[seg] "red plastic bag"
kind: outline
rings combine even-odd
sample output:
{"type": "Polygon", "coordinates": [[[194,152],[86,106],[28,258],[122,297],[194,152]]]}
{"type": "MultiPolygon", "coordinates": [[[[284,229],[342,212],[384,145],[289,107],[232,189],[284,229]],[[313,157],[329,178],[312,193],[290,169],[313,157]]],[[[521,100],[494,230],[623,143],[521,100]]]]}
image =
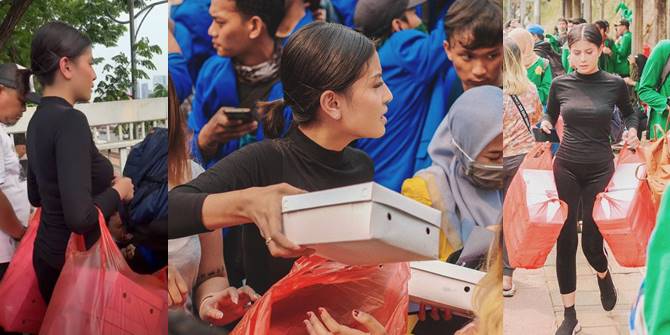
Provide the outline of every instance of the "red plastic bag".
{"type": "Polygon", "coordinates": [[[39,330],[46,311],[46,304],[41,295],[33,265],[33,256],[34,244],[41,216],[41,208],[37,208],[21,241],[0,284],[0,327],[9,332],[19,332],[36,334],[39,330]]]}
{"type": "Polygon", "coordinates": [[[298,259],[289,274],[274,285],[251,308],[233,331],[234,335],[251,335],[255,334],[274,335],[292,335],[307,334],[304,322],[307,311],[315,311],[320,307],[326,308],[336,321],[353,328],[364,330],[352,317],[351,311],[357,309],[371,314],[384,326],[389,334],[407,334],[407,313],[409,300],[407,283],[410,275],[408,263],[385,264],[378,266],[348,266],[313,255],[298,259]]]}
{"type": "Polygon", "coordinates": [[[645,265],[647,245],[656,220],[656,209],[652,199],[652,193],[647,183],[637,178],[645,174],[644,158],[640,151],[632,152],[625,145],[617,160],[615,172],[605,192],[599,193],[596,198],[593,211],[593,218],[604,238],[607,242],[615,258],[620,265],[628,267],[640,267],[645,265]]]}
{"type": "Polygon", "coordinates": [[[548,255],[557,239],[563,225],[567,217],[567,205],[562,201],[558,197],[552,169],[552,161],[550,149],[551,143],[536,143],[534,147],[526,156],[510,184],[503,207],[503,228],[505,241],[511,266],[517,268],[535,269],[543,266],[548,255]]]}
{"type": "Polygon", "coordinates": [[[167,334],[167,304],[166,271],[163,270],[154,275],[138,275],[130,269],[107,229],[104,219],[99,211],[100,239],[87,251],[85,250],[83,236],[73,234],[68,245],[66,261],[57,283],[40,332],[41,335],[84,334],[115,335],[167,334]]]}

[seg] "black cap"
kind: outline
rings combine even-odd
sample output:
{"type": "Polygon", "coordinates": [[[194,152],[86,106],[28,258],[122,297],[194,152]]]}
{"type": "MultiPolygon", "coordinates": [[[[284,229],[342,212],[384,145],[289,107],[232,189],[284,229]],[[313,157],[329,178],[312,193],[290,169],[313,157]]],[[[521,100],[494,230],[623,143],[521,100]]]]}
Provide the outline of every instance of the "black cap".
{"type": "Polygon", "coordinates": [[[31,83],[31,77],[32,73],[30,70],[15,64],[9,63],[11,64],[0,64],[0,85],[25,92],[24,96],[27,101],[37,104],[39,104],[41,98],[40,95],[33,91],[31,83]]]}
{"type": "Polygon", "coordinates": [[[354,24],[356,29],[369,37],[375,38],[379,37],[389,29],[392,21],[397,18],[400,18],[405,11],[426,2],[426,0],[359,0],[356,6],[354,17],[354,24]]]}

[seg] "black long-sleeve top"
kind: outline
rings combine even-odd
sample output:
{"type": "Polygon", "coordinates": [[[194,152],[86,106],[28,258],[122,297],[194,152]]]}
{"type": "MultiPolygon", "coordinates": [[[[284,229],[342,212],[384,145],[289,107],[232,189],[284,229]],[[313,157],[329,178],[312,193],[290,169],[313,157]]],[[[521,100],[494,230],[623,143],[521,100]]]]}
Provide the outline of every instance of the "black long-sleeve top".
{"type": "Polygon", "coordinates": [[[36,207],[42,207],[42,215],[35,243],[35,253],[52,266],[59,269],[63,266],[66,247],[71,233],[85,234],[87,247],[91,245],[99,238],[97,206],[107,219],[117,210],[120,200],[118,192],[111,187],[113,177],[113,168],[108,159],[101,155],[95,146],[86,116],[60,97],[43,97],[27,128],[28,182],[28,194],[31,204],[36,207]]]}
{"type": "MultiPolygon", "coordinates": [[[[296,187],[309,191],[315,191],[372,181],[374,169],[372,160],[362,151],[348,147],[339,152],[327,150],[311,140],[298,129],[292,128],[286,138],[264,141],[246,146],[223,159],[214,166],[189,183],[175,188],[169,194],[169,238],[176,238],[201,233],[207,231],[202,222],[202,208],[204,200],[209,194],[220,193],[249,188],[267,186],[285,182],[296,187]]],[[[259,293],[263,293],[273,284],[288,273],[294,261],[290,259],[275,258],[271,256],[256,225],[246,223],[242,228],[243,261],[244,271],[247,277],[247,284],[259,293]]]]}
{"type": "Polygon", "coordinates": [[[556,157],[566,161],[581,163],[591,163],[602,162],[613,159],[613,155],[609,138],[615,104],[620,109],[627,128],[637,128],[639,122],[637,113],[635,113],[629,100],[628,89],[622,78],[600,70],[593,74],[585,75],[575,72],[555,78],[551,84],[547,105],[547,111],[544,118],[555,125],[560,112],[564,121],[564,135],[556,157]]]}

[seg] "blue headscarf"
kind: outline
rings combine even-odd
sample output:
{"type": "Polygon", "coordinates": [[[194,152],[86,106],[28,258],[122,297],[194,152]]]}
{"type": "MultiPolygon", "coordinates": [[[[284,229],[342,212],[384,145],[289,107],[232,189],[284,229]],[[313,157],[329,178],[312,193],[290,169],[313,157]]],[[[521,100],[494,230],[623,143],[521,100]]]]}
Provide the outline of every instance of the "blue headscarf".
{"type": "Polygon", "coordinates": [[[476,158],[489,143],[502,133],[502,90],[494,86],[481,86],[467,90],[455,101],[448,113],[439,126],[428,148],[428,152],[432,161],[432,166],[417,173],[426,171],[433,174],[444,200],[445,210],[451,225],[458,230],[461,237],[461,241],[465,242],[475,226],[485,227],[497,224],[502,210],[502,191],[481,189],[473,185],[465,174],[465,168],[468,160],[453,144],[452,139],[472,158],[476,158]]]}

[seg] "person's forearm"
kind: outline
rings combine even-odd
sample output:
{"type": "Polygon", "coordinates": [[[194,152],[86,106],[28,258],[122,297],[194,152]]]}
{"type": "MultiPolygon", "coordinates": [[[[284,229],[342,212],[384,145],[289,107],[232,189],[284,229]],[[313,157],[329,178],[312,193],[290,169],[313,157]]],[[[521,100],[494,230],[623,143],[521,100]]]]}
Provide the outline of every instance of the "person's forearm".
{"type": "Polygon", "coordinates": [[[205,199],[202,208],[202,222],[205,228],[212,230],[234,226],[251,222],[251,220],[245,212],[245,206],[250,204],[254,188],[247,189],[216,194],[210,194],[205,199]]]}
{"type": "Polygon", "coordinates": [[[25,228],[17,217],[13,208],[7,197],[5,196],[4,192],[0,191],[0,230],[7,234],[15,239],[20,239],[25,231],[25,228]]]}
{"type": "Polygon", "coordinates": [[[210,133],[210,129],[207,123],[196,136],[197,145],[204,159],[208,159],[214,156],[218,150],[219,144],[212,140],[210,133]]]}
{"type": "Polygon", "coordinates": [[[193,302],[196,309],[199,313],[200,306],[202,302],[206,297],[223,290],[230,286],[227,277],[212,277],[197,286],[193,294],[193,302]]]}

